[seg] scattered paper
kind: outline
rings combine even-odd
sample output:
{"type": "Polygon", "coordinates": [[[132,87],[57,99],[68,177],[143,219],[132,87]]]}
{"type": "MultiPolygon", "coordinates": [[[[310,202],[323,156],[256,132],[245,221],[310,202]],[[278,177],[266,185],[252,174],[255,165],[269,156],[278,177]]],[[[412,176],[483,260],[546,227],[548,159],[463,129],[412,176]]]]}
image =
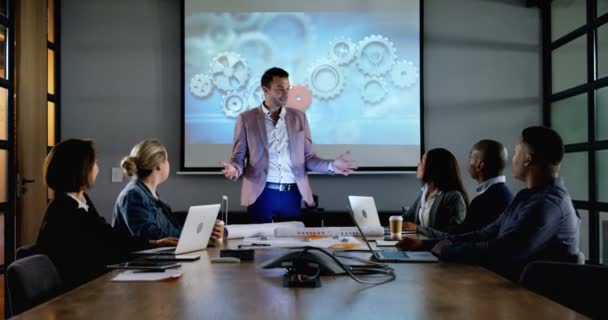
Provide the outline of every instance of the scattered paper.
{"type": "Polygon", "coordinates": [[[255,238],[244,238],[240,246],[243,247],[250,247],[258,249],[267,248],[288,248],[309,246],[322,248],[339,249],[353,249],[361,247],[361,242],[352,236],[346,237],[325,237],[313,236],[311,237],[279,238],[271,238],[267,239],[255,238]]]}
{"type": "Polygon", "coordinates": [[[399,241],[394,241],[376,240],[376,246],[379,247],[394,247],[398,242],[399,241]]]}
{"type": "Polygon", "coordinates": [[[110,280],[119,282],[124,281],[157,281],[169,279],[178,278],[184,273],[177,270],[167,270],[163,272],[151,272],[134,270],[122,271],[110,280]]]}
{"type": "Polygon", "coordinates": [[[304,228],[304,223],[297,221],[290,222],[279,222],[275,223],[255,224],[238,224],[226,225],[225,227],[227,234],[226,238],[229,239],[239,238],[258,237],[274,237],[274,230],[278,227],[304,228]]]}

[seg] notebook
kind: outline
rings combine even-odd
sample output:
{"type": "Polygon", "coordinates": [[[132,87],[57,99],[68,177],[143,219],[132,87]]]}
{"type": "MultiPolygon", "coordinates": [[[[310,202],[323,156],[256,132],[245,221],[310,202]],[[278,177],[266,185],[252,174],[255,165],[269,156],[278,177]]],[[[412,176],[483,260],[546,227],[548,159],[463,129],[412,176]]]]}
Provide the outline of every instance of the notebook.
{"type": "Polygon", "coordinates": [[[353,221],[355,225],[358,229],[365,243],[369,249],[373,256],[376,261],[383,262],[436,262],[438,261],[437,257],[430,252],[426,251],[388,251],[378,250],[374,251],[371,246],[365,235],[354,216],[352,209],[348,207],[350,213],[353,221]]]}
{"type": "Polygon", "coordinates": [[[190,207],[178,242],[177,247],[163,247],[139,251],[134,252],[134,254],[152,255],[161,254],[176,255],[206,249],[220,208],[220,204],[211,204],[213,205],[192,206],[190,207]]]}
{"type": "Polygon", "coordinates": [[[379,227],[381,226],[378,213],[376,207],[373,197],[359,196],[352,196],[348,196],[348,197],[353,216],[356,221],[361,228],[370,227],[379,227]]]}

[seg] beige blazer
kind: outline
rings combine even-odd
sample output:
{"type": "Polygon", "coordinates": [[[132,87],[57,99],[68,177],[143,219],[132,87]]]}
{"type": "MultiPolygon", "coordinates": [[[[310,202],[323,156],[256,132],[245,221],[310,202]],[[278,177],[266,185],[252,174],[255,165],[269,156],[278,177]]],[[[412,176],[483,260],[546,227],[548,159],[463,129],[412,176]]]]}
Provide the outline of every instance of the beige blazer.
{"type": "MultiPolygon", "coordinates": [[[[233,149],[230,163],[237,168],[239,177],[243,177],[241,196],[241,205],[248,206],[254,203],[264,189],[268,173],[269,161],[267,134],[265,126],[264,113],[260,107],[243,112],[238,116],[235,128],[233,149]]],[[[313,203],[312,193],[306,171],[313,171],[325,173],[329,173],[329,165],[332,161],[319,158],[312,150],[312,143],[309,125],[305,113],[296,109],[286,108],[285,120],[288,135],[292,167],[291,168],[303,199],[309,204],[313,203]]]]}

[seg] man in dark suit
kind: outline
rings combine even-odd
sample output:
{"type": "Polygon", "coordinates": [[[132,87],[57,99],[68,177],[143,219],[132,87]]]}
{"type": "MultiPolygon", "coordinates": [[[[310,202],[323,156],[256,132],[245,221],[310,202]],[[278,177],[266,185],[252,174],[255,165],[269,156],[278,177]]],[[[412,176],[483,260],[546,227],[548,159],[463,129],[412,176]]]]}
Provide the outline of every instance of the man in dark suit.
{"type": "Polygon", "coordinates": [[[498,141],[486,139],[487,140],[481,140],[475,144],[470,152],[468,170],[471,177],[476,180],[479,184],[476,190],[477,194],[468,207],[466,217],[462,224],[455,227],[451,233],[455,234],[474,231],[478,230],[495,221],[502,212],[507,208],[513,197],[511,192],[505,184],[506,179],[503,173],[508,156],[506,148],[498,141]]]}
{"type": "Polygon", "coordinates": [[[312,171],[347,175],[357,168],[354,162],[346,159],[348,152],[332,160],[321,159],[312,150],[312,140],[308,121],[304,112],[286,107],[290,85],[287,71],[275,67],[266,71],[261,79],[261,87],[266,98],[259,107],[239,114],[236,125],[232,155],[229,161],[222,163],[224,176],[234,181],[242,176],[241,205],[246,206],[251,223],[266,223],[276,219],[299,219],[302,198],[309,206],[314,204],[312,193],[306,171],[312,171]]]}

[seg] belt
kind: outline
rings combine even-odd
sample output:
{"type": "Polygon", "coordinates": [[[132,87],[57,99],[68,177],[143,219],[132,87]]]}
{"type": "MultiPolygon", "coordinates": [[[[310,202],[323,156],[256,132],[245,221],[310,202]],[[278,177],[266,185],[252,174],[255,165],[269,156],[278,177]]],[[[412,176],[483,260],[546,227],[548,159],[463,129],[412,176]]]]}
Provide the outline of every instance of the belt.
{"type": "Polygon", "coordinates": [[[287,191],[294,190],[297,188],[297,184],[294,183],[290,184],[275,183],[271,182],[267,182],[265,187],[267,188],[276,190],[281,191],[287,191]]]}

